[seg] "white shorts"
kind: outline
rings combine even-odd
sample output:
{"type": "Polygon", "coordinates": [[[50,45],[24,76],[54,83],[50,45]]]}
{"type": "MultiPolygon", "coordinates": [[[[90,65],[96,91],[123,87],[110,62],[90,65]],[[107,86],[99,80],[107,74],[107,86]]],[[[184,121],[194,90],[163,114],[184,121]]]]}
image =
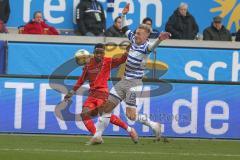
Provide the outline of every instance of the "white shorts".
{"type": "Polygon", "coordinates": [[[110,91],[110,94],[108,99],[116,105],[118,105],[123,99],[127,105],[131,107],[136,107],[136,98],[139,97],[140,97],[142,90],[143,84],[141,79],[123,79],[117,83],[110,91]]]}

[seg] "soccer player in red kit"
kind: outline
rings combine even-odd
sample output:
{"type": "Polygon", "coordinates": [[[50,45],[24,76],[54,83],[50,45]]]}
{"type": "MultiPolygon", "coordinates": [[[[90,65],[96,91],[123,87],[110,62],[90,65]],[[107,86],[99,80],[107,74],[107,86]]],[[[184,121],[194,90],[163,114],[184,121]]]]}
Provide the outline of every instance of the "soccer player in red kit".
{"type": "MultiPolygon", "coordinates": [[[[95,45],[94,52],[94,57],[86,59],[87,62],[83,70],[82,74],[73,88],[65,97],[65,99],[70,99],[87,79],[89,82],[90,87],[89,91],[89,95],[85,102],[84,101],[82,113],[88,113],[90,111],[94,111],[95,109],[97,113],[97,111],[98,107],[102,105],[107,99],[109,94],[108,85],[108,80],[110,76],[110,73],[111,69],[117,67],[126,61],[127,57],[127,53],[125,53],[122,57],[118,58],[110,58],[104,57],[105,53],[105,45],[100,43],[99,43],[95,45]]],[[[110,120],[111,123],[116,125],[126,130],[129,134],[134,142],[138,139],[138,136],[134,128],[129,127],[129,126],[118,117],[115,115],[111,115],[110,120]]],[[[84,124],[88,130],[90,132],[94,135],[96,131],[96,128],[93,121],[89,115],[85,115],[83,114],[82,117],[84,124]]]]}

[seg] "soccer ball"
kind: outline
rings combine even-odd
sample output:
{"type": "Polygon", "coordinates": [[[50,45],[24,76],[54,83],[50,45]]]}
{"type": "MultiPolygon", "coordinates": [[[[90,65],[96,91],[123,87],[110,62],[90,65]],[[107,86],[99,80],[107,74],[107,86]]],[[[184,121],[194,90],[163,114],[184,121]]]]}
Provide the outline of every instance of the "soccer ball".
{"type": "Polygon", "coordinates": [[[88,59],[90,54],[87,50],[83,49],[81,49],[77,51],[76,52],[74,56],[75,59],[77,64],[81,65],[85,65],[87,63],[87,59],[88,59]]]}

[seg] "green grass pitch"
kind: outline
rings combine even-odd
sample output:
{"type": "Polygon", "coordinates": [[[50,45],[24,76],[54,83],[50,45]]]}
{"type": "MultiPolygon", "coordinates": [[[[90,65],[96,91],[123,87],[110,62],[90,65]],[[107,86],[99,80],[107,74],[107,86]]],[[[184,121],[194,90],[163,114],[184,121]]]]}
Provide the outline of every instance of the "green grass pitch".
{"type": "Polygon", "coordinates": [[[115,137],[104,137],[104,144],[93,146],[86,146],[85,143],[90,137],[80,136],[38,135],[20,135],[12,134],[14,135],[0,134],[0,160],[76,160],[83,160],[87,159],[96,160],[149,160],[153,159],[160,160],[222,160],[240,160],[240,141],[215,140],[187,139],[169,139],[171,143],[153,142],[153,139],[149,138],[140,138],[140,142],[137,144],[133,144],[129,138],[115,137]]]}

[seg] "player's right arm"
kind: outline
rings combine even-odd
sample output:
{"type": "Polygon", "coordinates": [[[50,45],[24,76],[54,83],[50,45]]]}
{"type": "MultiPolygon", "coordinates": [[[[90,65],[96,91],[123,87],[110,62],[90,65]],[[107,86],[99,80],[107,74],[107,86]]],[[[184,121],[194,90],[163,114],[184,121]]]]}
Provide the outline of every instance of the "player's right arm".
{"type": "Polygon", "coordinates": [[[87,67],[86,65],[83,69],[82,75],[81,75],[71,91],[70,90],[64,98],[65,99],[70,99],[82,85],[86,80],[87,78],[87,67]]]}
{"type": "Polygon", "coordinates": [[[126,21],[126,15],[129,11],[130,3],[128,3],[125,7],[122,12],[122,17],[121,15],[122,20],[122,24],[121,25],[123,33],[127,36],[130,41],[133,42],[134,37],[134,33],[129,29],[127,24],[126,21]]]}
{"type": "Polygon", "coordinates": [[[81,75],[76,83],[73,88],[73,91],[76,92],[82,85],[85,81],[87,76],[87,67],[86,65],[83,69],[82,75],[81,75]]]}

